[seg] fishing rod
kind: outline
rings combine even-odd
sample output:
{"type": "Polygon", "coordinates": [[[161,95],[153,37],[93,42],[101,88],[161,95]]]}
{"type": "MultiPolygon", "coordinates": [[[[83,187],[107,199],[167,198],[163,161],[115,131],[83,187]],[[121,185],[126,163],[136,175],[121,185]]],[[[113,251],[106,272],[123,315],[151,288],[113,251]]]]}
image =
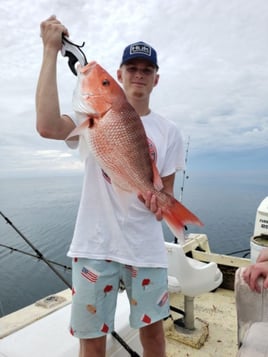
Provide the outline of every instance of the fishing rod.
{"type": "Polygon", "coordinates": [[[183,171],[182,183],[181,187],[180,198],[180,202],[182,202],[183,194],[184,192],[185,180],[189,178],[188,174],[187,176],[186,173],[187,165],[189,149],[190,141],[190,135],[188,138],[186,150],[185,155],[185,169],[183,171]]]}
{"type": "MultiPolygon", "coordinates": [[[[188,174],[187,176],[186,173],[187,165],[189,149],[190,141],[190,136],[188,136],[188,139],[185,154],[185,167],[183,171],[182,182],[180,190],[180,196],[179,201],[182,202],[184,190],[185,182],[185,180],[189,178],[188,174]]],[[[178,239],[175,235],[174,238],[174,243],[178,244],[178,239]]],[[[184,226],[185,231],[187,231],[187,226],[184,226]]]]}
{"type": "Polygon", "coordinates": [[[16,226],[0,211],[0,215],[5,219],[6,223],[10,225],[20,236],[33,250],[36,253],[36,257],[41,260],[46,264],[47,264],[50,269],[67,285],[70,289],[72,288],[71,284],[55,269],[52,263],[52,262],[45,258],[43,254],[30,242],[16,226]]]}
{"type": "MultiPolygon", "coordinates": [[[[0,247],[3,247],[10,250],[12,252],[10,253],[16,252],[32,257],[37,259],[40,260],[39,256],[37,254],[33,254],[10,246],[3,244],[0,243],[0,247]]],[[[67,271],[71,271],[72,269],[72,268],[68,266],[51,260],[47,259],[51,264],[58,266],[62,268],[67,271]]]]}

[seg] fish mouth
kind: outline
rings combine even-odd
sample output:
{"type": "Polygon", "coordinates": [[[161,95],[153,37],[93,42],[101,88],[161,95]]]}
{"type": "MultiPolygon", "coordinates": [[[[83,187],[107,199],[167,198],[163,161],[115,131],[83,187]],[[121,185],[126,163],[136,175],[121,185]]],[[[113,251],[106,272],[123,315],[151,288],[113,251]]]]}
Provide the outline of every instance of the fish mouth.
{"type": "Polygon", "coordinates": [[[92,97],[94,97],[97,96],[92,93],[81,93],[82,98],[85,99],[92,97]]]}
{"type": "Polygon", "coordinates": [[[101,94],[93,93],[88,92],[90,93],[88,93],[84,92],[86,93],[81,93],[81,97],[86,100],[86,99],[95,98],[100,98],[104,100],[103,98],[105,97],[101,94]]]}
{"type": "Polygon", "coordinates": [[[96,61],[92,61],[90,62],[86,65],[84,66],[80,66],[79,71],[84,74],[90,72],[97,64],[97,62],[96,61]]]}

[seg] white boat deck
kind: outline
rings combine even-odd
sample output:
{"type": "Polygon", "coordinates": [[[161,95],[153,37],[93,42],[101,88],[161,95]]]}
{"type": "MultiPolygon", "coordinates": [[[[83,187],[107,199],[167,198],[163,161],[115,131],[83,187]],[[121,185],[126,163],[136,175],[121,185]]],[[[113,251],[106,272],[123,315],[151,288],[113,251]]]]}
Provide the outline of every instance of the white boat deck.
{"type": "MultiPolygon", "coordinates": [[[[37,320],[23,328],[16,331],[0,340],[0,357],[7,357],[71,357],[78,356],[78,352],[79,344],[78,339],[72,336],[68,329],[70,314],[70,302],[67,305],[37,320]]],[[[129,304],[125,293],[118,294],[118,306],[120,306],[120,315],[117,311],[115,323],[116,331],[130,346],[135,346],[136,353],[141,353],[141,347],[139,347],[138,331],[131,329],[128,325],[125,317],[129,315],[129,304]]],[[[110,335],[107,342],[107,356],[122,357],[126,356],[126,352],[118,342],[110,335]]],[[[9,323],[14,326],[14,322],[12,316],[8,316],[0,320],[2,325],[0,329],[4,329],[4,324],[9,323]]],[[[28,308],[29,314],[35,311],[36,307],[33,305],[28,308]]],[[[16,319],[16,313],[12,314],[16,319]]],[[[25,316],[25,308],[23,312],[25,316]]]]}
{"type": "MultiPolygon", "coordinates": [[[[197,349],[186,345],[175,340],[171,336],[167,337],[167,357],[183,356],[214,357],[235,357],[237,352],[237,325],[235,304],[233,291],[223,289],[219,289],[214,293],[210,293],[204,294],[195,298],[195,314],[196,322],[200,321],[204,321],[208,323],[209,335],[207,340],[201,348],[197,349]]],[[[52,313],[15,332],[0,340],[0,356],[3,357],[73,357],[78,356],[78,340],[70,335],[68,328],[70,312],[70,304],[68,304],[52,313]]],[[[120,307],[120,316],[117,312],[116,319],[116,331],[130,346],[134,350],[142,356],[141,349],[138,338],[138,331],[129,328],[126,317],[129,312],[128,302],[125,293],[119,294],[118,303],[120,307]]],[[[129,355],[112,336],[108,337],[107,356],[120,357],[125,357],[129,355]]],[[[183,297],[179,294],[172,294],[171,299],[171,304],[183,309],[183,297]]],[[[171,325],[170,318],[165,324],[167,328],[171,325]]],[[[179,316],[173,313],[175,319],[179,316]]],[[[0,323],[5,323],[2,318],[0,323]]]]}
{"type": "MultiPolygon", "coordinates": [[[[208,337],[203,346],[199,349],[194,348],[179,342],[168,337],[167,350],[167,357],[177,357],[181,356],[194,357],[235,357],[238,349],[237,338],[237,324],[234,291],[219,288],[216,292],[207,293],[195,298],[194,302],[195,308],[195,315],[196,325],[199,321],[208,323],[208,328],[209,332],[208,337]]],[[[171,305],[174,305],[183,309],[184,305],[183,295],[178,294],[171,295],[171,305]]],[[[173,317],[177,318],[176,314],[172,313],[173,317]]]]}

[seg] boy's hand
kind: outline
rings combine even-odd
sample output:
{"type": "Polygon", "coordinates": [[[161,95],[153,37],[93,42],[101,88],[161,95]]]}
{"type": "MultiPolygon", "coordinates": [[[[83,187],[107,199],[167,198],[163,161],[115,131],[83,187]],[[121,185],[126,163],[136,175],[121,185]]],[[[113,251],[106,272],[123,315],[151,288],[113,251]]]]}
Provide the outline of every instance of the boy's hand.
{"type": "Polygon", "coordinates": [[[161,221],[163,218],[163,213],[161,208],[159,207],[158,206],[157,201],[157,197],[150,191],[148,191],[145,196],[145,197],[140,193],[138,194],[138,198],[141,202],[145,204],[145,205],[155,216],[158,221],[161,221]]]}

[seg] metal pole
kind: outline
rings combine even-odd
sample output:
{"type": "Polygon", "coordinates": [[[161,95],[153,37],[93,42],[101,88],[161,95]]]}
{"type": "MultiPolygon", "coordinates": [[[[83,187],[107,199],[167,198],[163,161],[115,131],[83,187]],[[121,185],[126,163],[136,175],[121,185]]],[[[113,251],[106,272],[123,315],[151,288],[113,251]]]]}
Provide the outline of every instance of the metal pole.
{"type": "Polygon", "coordinates": [[[188,330],[193,330],[195,329],[194,324],[194,297],[184,296],[184,312],[185,310],[184,322],[185,328],[190,329],[188,330]]]}

